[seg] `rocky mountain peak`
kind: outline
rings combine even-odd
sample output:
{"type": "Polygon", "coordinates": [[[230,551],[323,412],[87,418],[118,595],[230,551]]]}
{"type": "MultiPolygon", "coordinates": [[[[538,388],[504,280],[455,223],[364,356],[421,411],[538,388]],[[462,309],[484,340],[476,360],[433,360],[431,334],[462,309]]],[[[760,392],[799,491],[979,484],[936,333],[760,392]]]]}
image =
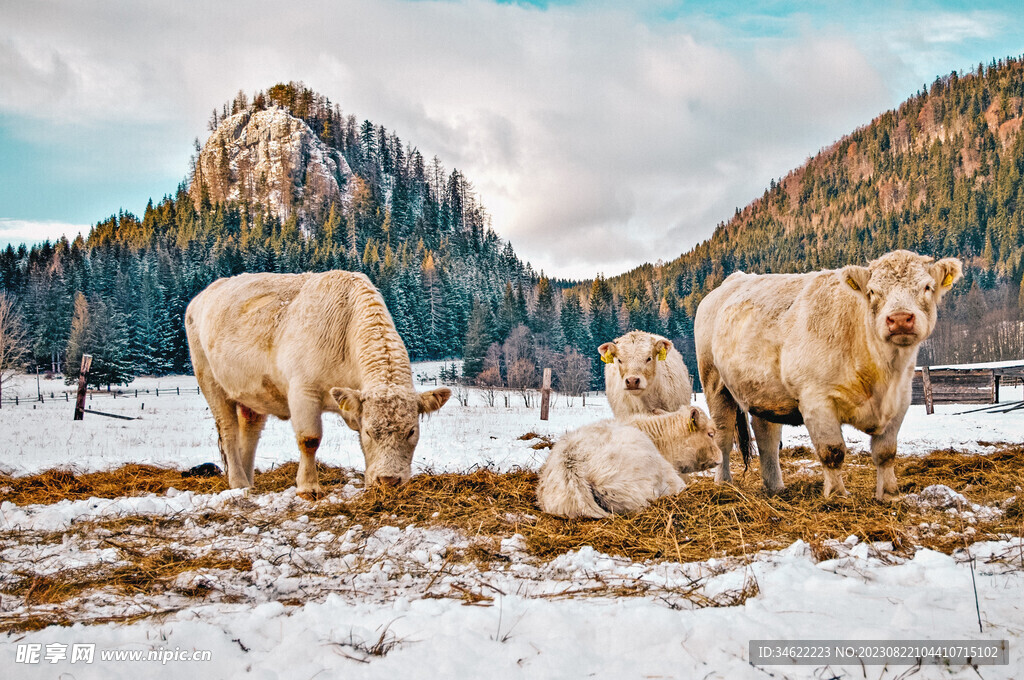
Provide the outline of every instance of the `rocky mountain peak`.
{"type": "Polygon", "coordinates": [[[204,185],[212,202],[243,200],[268,206],[284,220],[297,213],[301,223],[331,201],[346,205],[350,201],[352,171],[342,154],[322,142],[305,121],[290,114],[282,107],[272,106],[262,110],[247,110],[224,118],[202,148],[197,160],[191,191],[194,200],[200,201],[204,185]]]}

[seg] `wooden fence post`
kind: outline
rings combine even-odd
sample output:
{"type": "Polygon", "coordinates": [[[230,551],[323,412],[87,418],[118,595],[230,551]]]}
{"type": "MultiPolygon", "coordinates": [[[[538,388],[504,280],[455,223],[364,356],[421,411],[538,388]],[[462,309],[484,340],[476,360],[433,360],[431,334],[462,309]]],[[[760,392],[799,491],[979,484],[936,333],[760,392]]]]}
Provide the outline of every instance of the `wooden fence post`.
{"type": "Polygon", "coordinates": [[[88,373],[91,367],[92,356],[87,354],[83,354],[82,359],[74,417],[75,421],[83,420],[85,403],[87,378],[88,373]]]}
{"type": "Polygon", "coordinates": [[[926,409],[926,414],[931,415],[934,411],[933,393],[930,379],[929,366],[922,366],[922,383],[926,409]]]}
{"type": "Polygon", "coordinates": [[[543,380],[541,392],[540,420],[548,420],[551,390],[551,368],[545,368],[543,371],[543,380]]]}

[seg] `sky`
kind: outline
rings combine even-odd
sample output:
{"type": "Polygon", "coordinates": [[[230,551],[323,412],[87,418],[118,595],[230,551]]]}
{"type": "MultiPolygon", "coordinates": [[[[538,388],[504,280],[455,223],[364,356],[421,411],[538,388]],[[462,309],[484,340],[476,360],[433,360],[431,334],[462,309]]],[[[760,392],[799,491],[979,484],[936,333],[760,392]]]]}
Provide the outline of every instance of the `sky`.
{"type": "Polygon", "coordinates": [[[301,81],[360,119],[372,120],[469,177],[492,218],[492,226],[522,257],[550,276],[577,278],[616,274],[646,262],[672,259],[710,236],[715,227],[813,154],[911,96],[941,75],[1024,53],[1024,15],[1020,1],[987,3],[923,2],[683,2],[668,0],[615,1],[361,0],[136,3],[130,0],[0,0],[0,244],[72,235],[121,210],[141,214],[150,197],[157,201],[185,180],[195,138],[205,140],[210,113],[243,89],[248,95],[279,82],[301,81]]]}

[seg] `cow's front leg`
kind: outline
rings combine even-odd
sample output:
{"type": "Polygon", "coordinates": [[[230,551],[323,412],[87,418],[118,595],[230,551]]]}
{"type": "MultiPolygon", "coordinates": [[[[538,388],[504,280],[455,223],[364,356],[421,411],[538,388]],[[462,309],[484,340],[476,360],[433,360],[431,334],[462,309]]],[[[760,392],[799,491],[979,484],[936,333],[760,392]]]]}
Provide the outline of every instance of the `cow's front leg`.
{"type": "Polygon", "coordinates": [[[321,420],[322,402],[313,389],[299,386],[291,388],[288,395],[288,402],[291,420],[300,452],[300,458],[297,475],[297,494],[308,500],[315,500],[321,496],[321,490],[318,480],[315,457],[322,438],[322,424],[321,420]]]}
{"type": "Polygon", "coordinates": [[[883,501],[899,493],[895,472],[895,461],[897,446],[897,436],[905,414],[901,413],[891,421],[883,432],[876,435],[872,435],[870,444],[872,459],[876,467],[876,500],[883,501]]]}
{"type": "Polygon", "coordinates": [[[849,495],[843,482],[841,469],[846,455],[846,446],[842,436],[841,424],[834,411],[824,405],[804,410],[803,405],[807,403],[823,403],[824,399],[805,399],[800,400],[803,417],[814,447],[823,467],[824,479],[824,497],[829,498],[834,492],[844,496],[849,495]]]}

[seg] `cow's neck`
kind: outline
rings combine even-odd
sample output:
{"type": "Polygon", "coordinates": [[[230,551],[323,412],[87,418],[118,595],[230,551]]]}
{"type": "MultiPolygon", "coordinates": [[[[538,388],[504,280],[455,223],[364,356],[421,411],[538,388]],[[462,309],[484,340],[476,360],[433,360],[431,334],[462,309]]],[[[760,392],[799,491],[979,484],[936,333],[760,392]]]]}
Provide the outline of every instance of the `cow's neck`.
{"type": "Polygon", "coordinates": [[[371,299],[370,304],[361,305],[353,321],[350,346],[357,363],[361,389],[383,384],[390,385],[398,384],[412,386],[411,368],[407,352],[401,338],[395,329],[388,313],[382,302],[375,304],[371,299]]]}
{"type": "Polygon", "coordinates": [[[899,409],[899,404],[902,400],[900,396],[906,388],[903,376],[914,370],[919,345],[908,347],[899,347],[880,339],[869,331],[868,345],[876,379],[869,402],[865,405],[878,427],[885,427],[899,409]]]}

